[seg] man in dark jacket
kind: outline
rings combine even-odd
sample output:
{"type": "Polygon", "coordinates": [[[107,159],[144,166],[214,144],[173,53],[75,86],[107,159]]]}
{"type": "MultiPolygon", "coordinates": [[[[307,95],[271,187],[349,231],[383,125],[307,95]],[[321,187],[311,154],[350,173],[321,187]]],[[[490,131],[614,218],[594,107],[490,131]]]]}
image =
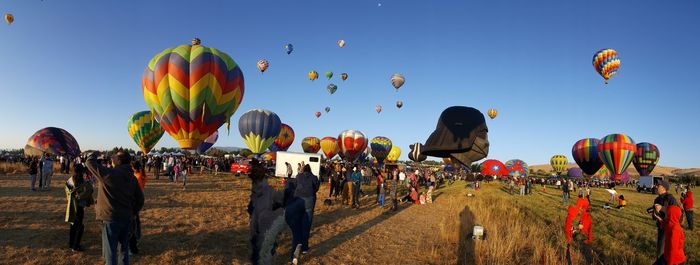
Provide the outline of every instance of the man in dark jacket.
{"type": "Polygon", "coordinates": [[[260,264],[271,264],[276,253],[276,242],[278,234],[284,229],[285,225],[284,198],[284,193],[275,190],[268,184],[265,169],[257,160],[252,160],[250,164],[252,168],[249,176],[252,181],[250,200],[248,206],[248,211],[250,218],[250,223],[251,263],[255,265],[260,264]]]}
{"type": "Polygon", "coordinates": [[[320,182],[317,176],[314,176],[309,165],[305,165],[303,168],[303,172],[296,177],[296,187],[294,196],[303,199],[305,203],[306,217],[303,223],[302,251],[305,255],[309,248],[308,243],[308,239],[309,239],[316,199],[316,194],[320,186],[320,182]]]}
{"type": "Polygon", "coordinates": [[[130,163],[131,157],[127,152],[120,151],[112,157],[113,168],[107,168],[99,164],[96,160],[96,154],[91,154],[85,164],[92,175],[96,177],[98,181],[97,186],[98,193],[96,207],[96,219],[101,221],[103,256],[107,265],[118,264],[118,259],[125,265],[129,265],[128,246],[129,227],[131,219],[134,214],[140,211],[144,203],[144,196],[133,173],[130,163]]]}
{"type": "Polygon", "coordinates": [[[664,249],[664,222],[666,218],[667,208],[672,205],[678,206],[676,199],[668,192],[670,188],[670,183],[664,180],[660,180],[656,185],[658,197],[654,201],[653,210],[651,213],[652,217],[657,223],[657,245],[656,258],[662,257],[664,249]]]}

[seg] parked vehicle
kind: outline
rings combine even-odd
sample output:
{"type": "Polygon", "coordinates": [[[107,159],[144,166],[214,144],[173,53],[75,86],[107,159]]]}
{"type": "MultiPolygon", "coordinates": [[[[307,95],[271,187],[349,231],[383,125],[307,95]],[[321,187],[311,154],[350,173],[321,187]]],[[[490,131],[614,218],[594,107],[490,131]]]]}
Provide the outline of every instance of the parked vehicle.
{"type": "Polygon", "coordinates": [[[242,174],[250,174],[252,168],[248,161],[246,160],[242,160],[237,162],[232,163],[230,167],[231,173],[236,174],[234,175],[238,176],[242,174]]]}
{"type": "Polygon", "coordinates": [[[278,151],[276,156],[276,160],[275,177],[286,177],[286,167],[285,162],[291,164],[292,170],[292,179],[300,172],[297,172],[297,165],[303,162],[305,165],[310,165],[312,173],[317,176],[321,176],[320,175],[321,156],[319,154],[305,153],[284,152],[278,151]]]}
{"type": "Polygon", "coordinates": [[[662,177],[646,176],[640,176],[639,183],[638,181],[637,187],[637,191],[640,192],[649,192],[654,194],[656,193],[656,189],[655,184],[659,181],[664,179],[662,177]]]}

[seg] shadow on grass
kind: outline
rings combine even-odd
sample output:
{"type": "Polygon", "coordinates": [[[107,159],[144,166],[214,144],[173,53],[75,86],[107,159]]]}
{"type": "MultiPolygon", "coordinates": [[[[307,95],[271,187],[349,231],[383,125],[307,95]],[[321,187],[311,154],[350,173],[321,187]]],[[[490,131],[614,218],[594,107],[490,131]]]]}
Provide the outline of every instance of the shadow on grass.
{"type": "Polygon", "coordinates": [[[476,264],[474,240],[471,238],[474,225],[474,215],[468,207],[465,207],[460,214],[460,223],[459,230],[460,228],[458,256],[457,264],[476,264]]]}

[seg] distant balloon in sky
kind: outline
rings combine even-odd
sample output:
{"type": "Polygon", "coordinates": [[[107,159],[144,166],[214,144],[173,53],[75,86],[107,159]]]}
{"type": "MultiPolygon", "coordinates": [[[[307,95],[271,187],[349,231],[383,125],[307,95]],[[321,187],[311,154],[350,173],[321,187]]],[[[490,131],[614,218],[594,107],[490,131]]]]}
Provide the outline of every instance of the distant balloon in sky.
{"type": "Polygon", "coordinates": [[[381,105],[377,105],[375,108],[375,110],[378,114],[379,113],[382,111],[382,107],[381,105]]]}
{"type": "Polygon", "coordinates": [[[325,111],[326,113],[330,112],[331,108],[329,107],[325,107],[325,111]]]}
{"type": "Polygon", "coordinates": [[[344,81],[348,78],[348,74],[346,73],[342,73],[341,75],[341,79],[344,81]]]}
{"type": "Polygon", "coordinates": [[[315,112],[315,116],[318,118],[321,116],[321,112],[315,112]]]}
{"type": "Polygon", "coordinates": [[[402,74],[394,73],[391,78],[391,82],[394,88],[398,91],[401,86],[405,83],[405,79],[403,75],[402,74]]]}
{"type": "Polygon", "coordinates": [[[329,80],[332,78],[333,74],[333,72],[331,71],[327,71],[325,74],[326,78],[329,80]]]}
{"type": "Polygon", "coordinates": [[[14,21],[14,16],[12,14],[8,13],[7,12],[4,16],[5,20],[8,25],[11,25],[14,21]]]}
{"type": "Polygon", "coordinates": [[[294,49],[292,44],[290,43],[289,43],[285,45],[284,48],[287,54],[291,54],[294,49]]]}
{"type": "Polygon", "coordinates": [[[312,81],[316,80],[318,77],[318,73],[314,70],[313,70],[308,73],[309,80],[310,79],[312,81]]]}
{"type": "Polygon", "coordinates": [[[403,102],[399,100],[399,101],[396,102],[396,107],[400,109],[403,105],[403,102]]]}
{"type": "Polygon", "coordinates": [[[496,110],[492,108],[487,111],[487,115],[492,119],[494,119],[498,114],[497,110],[496,110]]]}
{"type": "Polygon", "coordinates": [[[259,72],[263,73],[267,70],[269,66],[269,62],[265,59],[262,59],[257,62],[257,68],[261,71],[259,72]]]}
{"type": "Polygon", "coordinates": [[[383,5],[380,3],[378,3],[378,7],[381,7],[383,5]]]}
{"type": "Polygon", "coordinates": [[[337,87],[336,85],[331,83],[327,86],[327,90],[331,95],[335,93],[337,91],[337,87]]]}
{"type": "Polygon", "coordinates": [[[339,47],[342,48],[344,47],[346,43],[345,40],[342,39],[337,42],[339,47]]]}
{"type": "Polygon", "coordinates": [[[606,84],[607,84],[609,79],[613,77],[617,72],[620,66],[620,60],[617,51],[610,49],[602,49],[595,53],[593,57],[593,65],[597,73],[603,77],[606,84]]]}

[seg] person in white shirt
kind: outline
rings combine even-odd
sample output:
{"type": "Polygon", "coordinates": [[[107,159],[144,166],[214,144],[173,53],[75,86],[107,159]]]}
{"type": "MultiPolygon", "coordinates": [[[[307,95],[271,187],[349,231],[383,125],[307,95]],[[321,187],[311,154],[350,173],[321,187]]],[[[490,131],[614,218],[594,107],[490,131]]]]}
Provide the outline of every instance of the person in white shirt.
{"type": "Polygon", "coordinates": [[[46,155],[42,161],[42,172],[41,176],[42,180],[42,185],[41,190],[50,190],[51,179],[53,174],[53,162],[50,157],[47,156],[46,155]]]}

